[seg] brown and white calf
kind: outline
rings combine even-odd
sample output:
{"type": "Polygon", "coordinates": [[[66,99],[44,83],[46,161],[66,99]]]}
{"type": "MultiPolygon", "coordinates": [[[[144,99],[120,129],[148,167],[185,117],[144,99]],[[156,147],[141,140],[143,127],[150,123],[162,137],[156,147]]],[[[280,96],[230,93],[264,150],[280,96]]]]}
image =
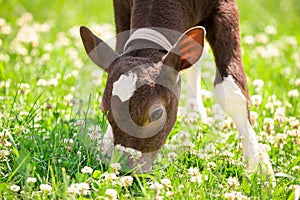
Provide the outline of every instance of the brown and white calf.
{"type": "MultiPolygon", "coordinates": [[[[175,122],[177,113],[180,84],[179,72],[192,66],[201,56],[203,49],[205,35],[213,51],[217,68],[215,80],[215,93],[219,103],[227,115],[231,117],[237,127],[242,143],[244,156],[250,168],[255,169],[262,163],[264,170],[273,173],[268,155],[264,149],[258,142],[249,117],[249,97],[246,86],[246,81],[241,56],[238,9],[235,0],[114,0],[114,7],[117,36],[116,51],[113,50],[105,43],[84,26],[79,29],[86,51],[91,59],[108,73],[108,77],[101,108],[106,113],[110,126],[105,138],[113,138],[114,145],[118,144],[138,150],[142,152],[142,157],[137,164],[144,163],[142,170],[149,172],[156,153],[163,145],[175,122]]],[[[200,104],[202,98],[198,96],[200,104]]],[[[189,80],[198,80],[193,77],[189,80]]]]}

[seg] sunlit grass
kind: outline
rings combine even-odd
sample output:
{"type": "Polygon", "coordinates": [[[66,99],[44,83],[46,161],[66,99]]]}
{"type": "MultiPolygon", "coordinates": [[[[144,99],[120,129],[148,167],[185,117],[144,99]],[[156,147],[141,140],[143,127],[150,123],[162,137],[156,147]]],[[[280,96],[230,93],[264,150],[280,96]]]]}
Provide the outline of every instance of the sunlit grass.
{"type": "MultiPolygon", "coordinates": [[[[298,31],[300,24],[299,8],[290,2],[278,4],[271,1],[256,2],[252,1],[239,1],[243,50],[243,61],[249,84],[249,91],[252,97],[251,114],[259,141],[265,145],[276,173],[276,187],[272,189],[272,183],[265,177],[247,170],[242,155],[241,146],[231,120],[223,115],[209,91],[204,91],[203,98],[208,111],[209,119],[208,125],[201,123],[196,112],[186,112],[182,101],[178,119],[164,148],[158,158],[151,173],[134,175],[122,171],[116,163],[111,164],[108,157],[99,153],[99,141],[107,127],[107,123],[99,107],[104,87],[106,74],[102,74],[87,58],[79,37],[78,25],[88,25],[101,37],[109,37],[113,31],[112,3],[108,1],[92,3],[74,3],[70,1],[52,1],[47,3],[40,1],[29,2],[0,0],[0,171],[0,197],[8,199],[73,199],[77,198],[122,199],[293,199],[300,186],[300,103],[299,99],[300,77],[300,35],[298,31]]],[[[203,88],[208,89],[213,87],[209,76],[214,76],[214,71],[210,68],[213,58],[209,58],[204,64],[204,75],[203,88]]]]}

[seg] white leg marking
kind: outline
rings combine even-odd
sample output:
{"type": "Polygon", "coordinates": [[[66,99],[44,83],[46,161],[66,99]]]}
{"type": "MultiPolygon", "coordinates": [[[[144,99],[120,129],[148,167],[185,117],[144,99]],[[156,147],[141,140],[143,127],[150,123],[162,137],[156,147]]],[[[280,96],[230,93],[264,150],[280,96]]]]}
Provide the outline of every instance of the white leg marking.
{"type": "Polygon", "coordinates": [[[187,86],[189,87],[188,90],[188,100],[193,102],[188,102],[188,106],[192,109],[199,112],[202,122],[206,123],[207,121],[207,115],[205,107],[204,107],[201,95],[201,69],[199,69],[195,67],[192,67],[187,70],[187,86]],[[195,108],[192,107],[195,106],[195,108]]]}
{"type": "Polygon", "coordinates": [[[248,167],[251,169],[257,169],[260,163],[264,164],[263,169],[264,172],[273,174],[272,168],[269,159],[268,155],[264,148],[259,144],[255,133],[248,119],[247,108],[247,99],[242,93],[240,89],[236,84],[232,76],[229,76],[224,79],[224,81],[216,85],[215,86],[215,93],[218,101],[220,105],[227,115],[231,117],[235,124],[238,130],[242,143],[243,150],[243,154],[245,158],[248,162],[248,167]]]}
{"type": "Polygon", "coordinates": [[[108,153],[112,153],[109,151],[113,151],[113,136],[112,129],[110,125],[109,124],[106,132],[103,138],[103,139],[100,144],[101,145],[100,149],[101,153],[105,154],[108,153]]]}

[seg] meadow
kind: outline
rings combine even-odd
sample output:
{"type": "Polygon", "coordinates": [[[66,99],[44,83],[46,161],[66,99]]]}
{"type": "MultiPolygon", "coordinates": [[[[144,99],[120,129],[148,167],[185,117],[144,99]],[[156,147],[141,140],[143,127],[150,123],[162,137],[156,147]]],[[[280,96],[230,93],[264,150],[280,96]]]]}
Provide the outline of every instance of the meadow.
{"type": "Polygon", "coordinates": [[[135,174],[124,171],[118,160],[112,161],[98,150],[107,127],[107,122],[99,107],[105,83],[106,74],[101,71],[88,59],[79,36],[79,25],[89,26],[100,37],[107,40],[112,40],[114,32],[113,8],[111,0],[89,1],[77,3],[70,0],[42,1],[0,0],[0,199],[229,199],[280,199],[297,200],[300,196],[300,96],[300,13],[299,0],[282,1],[276,0],[252,0],[246,1],[238,0],[240,15],[243,62],[248,81],[248,86],[251,97],[251,116],[260,143],[264,144],[271,159],[276,179],[276,186],[266,177],[258,173],[247,170],[236,130],[231,121],[220,109],[213,94],[212,80],[215,73],[213,58],[209,49],[207,58],[203,62],[202,96],[209,118],[207,125],[201,122],[198,113],[184,110],[188,101],[183,93],[177,121],[150,174],[135,174]]]}

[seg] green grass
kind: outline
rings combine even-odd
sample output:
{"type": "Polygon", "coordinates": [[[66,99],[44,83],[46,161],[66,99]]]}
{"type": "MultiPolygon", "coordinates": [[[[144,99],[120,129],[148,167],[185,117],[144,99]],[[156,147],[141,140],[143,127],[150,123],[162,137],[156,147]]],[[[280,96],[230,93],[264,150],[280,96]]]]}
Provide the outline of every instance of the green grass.
{"type": "MultiPolygon", "coordinates": [[[[108,125],[99,108],[105,81],[101,81],[100,86],[88,85],[91,81],[90,72],[97,69],[87,58],[79,37],[78,29],[71,29],[80,25],[113,24],[112,2],[108,0],[104,0],[86,3],[70,1],[34,1],[0,0],[0,18],[6,19],[6,25],[12,27],[9,34],[3,34],[4,24],[0,25],[0,180],[0,199],[100,199],[109,198],[109,189],[115,189],[119,199],[153,199],[162,197],[166,199],[231,199],[227,195],[234,193],[250,199],[294,199],[295,188],[300,186],[300,124],[300,105],[299,96],[292,97],[293,92],[299,95],[300,81],[300,30],[299,0],[285,2],[268,0],[264,1],[238,1],[240,12],[241,31],[243,54],[243,62],[248,79],[249,93],[256,98],[262,97],[262,102],[252,106],[250,110],[258,115],[254,126],[260,142],[268,145],[274,171],[277,172],[276,187],[272,189],[270,181],[263,176],[248,172],[242,159],[241,146],[235,129],[219,127],[217,123],[207,126],[199,121],[192,123],[188,114],[180,116],[167,141],[168,145],[161,153],[162,158],[154,164],[154,168],[150,174],[131,175],[135,178],[131,186],[125,187],[122,181],[127,174],[122,172],[114,179],[115,170],[108,165],[108,158],[104,156],[99,157],[97,141],[91,140],[87,135],[90,126],[99,125],[102,134],[108,125]],[[28,41],[31,37],[17,34],[26,32],[16,23],[24,12],[31,12],[34,19],[21,27],[29,27],[29,36],[35,33],[40,38],[32,43],[21,42],[21,48],[16,46],[24,37],[28,41]],[[68,192],[73,185],[86,182],[90,188],[75,194],[68,192]],[[34,28],[36,23],[50,25],[51,29],[43,31],[41,26],[34,28]],[[93,173],[87,174],[80,171],[86,166],[93,168],[93,173]],[[185,138],[186,143],[182,145],[183,137],[182,131],[190,134],[189,139],[185,138]],[[259,89],[255,83],[260,78],[265,84],[259,89]],[[275,29],[277,33],[267,33],[266,26],[272,26],[269,30],[275,29]],[[72,100],[85,99],[83,106],[79,109],[79,102],[72,100]],[[53,190],[43,189],[40,184],[48,184],[53,190]],[[42,80],[49,81],[47,86],[41,86],[42,80]],[[36,182],[28,182],[29,177],[35,178],[36,182]],[[192,176],[190,171],[194,168],[198,169],[192,176]],[[20,187],[18,191],[14,191],[14,184],[20,187]],[[84,126],[80,125],[81,120],[85,120],[84,126]],[[254,43],[248,41],[254,37],[254,43]],[[170,158],[175,152],[176,158],[170,158]],[[268,119],[272,123],[268,127],[268,119]]],[[[208,109],[209,116],[213,118],[212,108],[216,101],[214,97],[209,97],[203,101],[208,109]]],[[[213,87],[209,79],[202,82],[205,89],[213,87]]],[[[101,36],[105,36],[109,29],[102,28],[101,36]]],[[[204,67],[205,72],[214,76],[214,72],[204,67]]],[[[210,64],[210,57],[206,64],[210,64]]]]}

